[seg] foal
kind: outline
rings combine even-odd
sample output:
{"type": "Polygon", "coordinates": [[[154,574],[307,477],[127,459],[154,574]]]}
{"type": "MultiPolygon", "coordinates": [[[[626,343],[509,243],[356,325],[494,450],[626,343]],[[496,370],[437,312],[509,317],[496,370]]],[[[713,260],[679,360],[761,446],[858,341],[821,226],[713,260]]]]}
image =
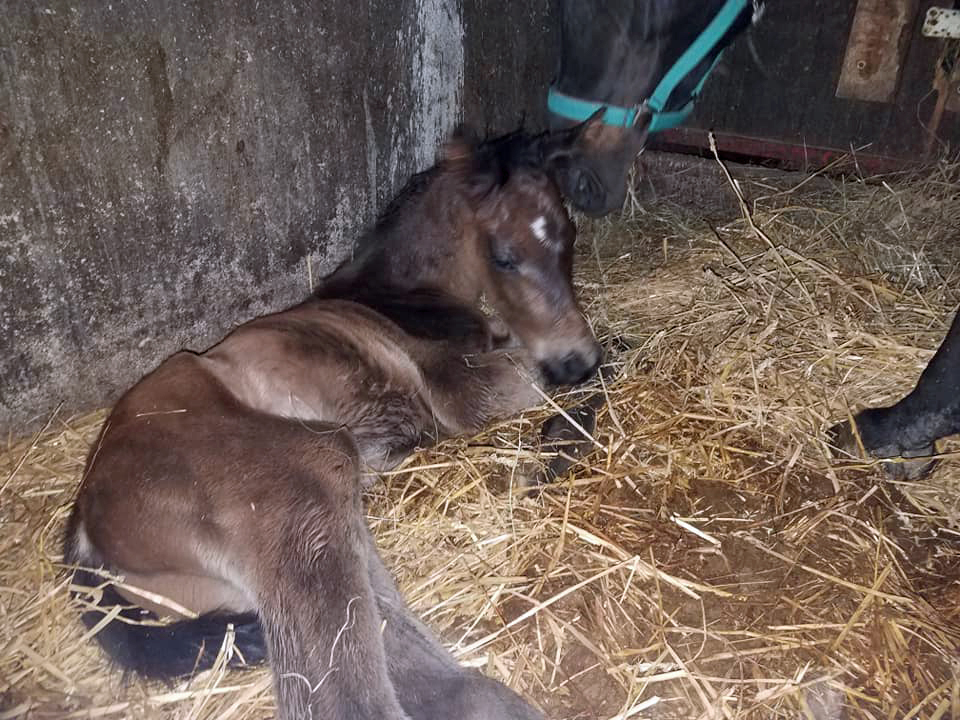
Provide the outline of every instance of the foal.
{"type": "Polygon", "coordinates": [[[96,637],[119,664],[151,677],[177,677],[212,665],[230,622],[236,648],[247,663],[271,660],[280,718],[532,720],[541,716],[507,687],[461,667],[409,610],[379,557],[362,513],[361,474],[392,467],[415,447],[452,435],[475,432],[495,418],[509,416],[540,401],[531,379],[574,384],[594,374],[601,352],[575,301],[571,278],[574,229],[554,185],[539,168],[539,141],[519,134],[481,145],[452,141],[436,167],[415,177],[361,242],[356,257],[336,270],[307,301],[288,310],[248,322],[204,353],[177,352],[128,391],[113,409],[92,449],[66,534],[65,558],[78,566],[74,583],[96,587],[83,620],[92,628],[113,606],[122,606],[96,637]],[[504,327],[496,332],[478,308],[482,296],[498,314],[504,327]],[[103,568],[121,581],[85,568],[103,568]],[[179,619],[159,625],[157,614],[179,619]]]}

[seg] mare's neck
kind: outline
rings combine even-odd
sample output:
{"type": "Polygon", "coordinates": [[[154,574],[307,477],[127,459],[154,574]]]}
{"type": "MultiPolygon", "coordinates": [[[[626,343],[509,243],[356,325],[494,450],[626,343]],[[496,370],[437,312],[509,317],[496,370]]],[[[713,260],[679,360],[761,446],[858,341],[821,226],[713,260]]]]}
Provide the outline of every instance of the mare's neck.
{"type": "MultiPolygon", "coordinates": [[[[580,0],[565,0],[561,7],[561,36],[562,50],[557,85],[559,91],[575,96],[622,106],[630,106],[649,97],[665,74],[717,14],[726,0],[701,0],[685,4],[670,0],[618,0],[607,4],[602,11],[593,3],[585,3],[580,0]]],[[[736,34],[750,16],[748,12],[727,34],[736,34]]],[[[707,72],[709,61],[702,70],[707,72]]],[[[703,74],[695,73],[695,80],[703,74]]]]}

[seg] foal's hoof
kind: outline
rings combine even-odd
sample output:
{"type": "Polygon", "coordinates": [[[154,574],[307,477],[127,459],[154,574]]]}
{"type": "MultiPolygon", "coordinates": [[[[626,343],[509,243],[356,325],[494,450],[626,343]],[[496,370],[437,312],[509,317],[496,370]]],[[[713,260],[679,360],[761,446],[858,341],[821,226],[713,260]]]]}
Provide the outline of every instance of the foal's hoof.
{"type": "Polygon", "coordinates": [[[591,435],[596,427],[597,410],[604,398],[599,393],[583,404],[569,410],[566,416],[558,414],[546,420],[541,432],[542,447],[557,454],[546,466],[536,482],[537,486],[551,483],[561,477],[587,453],[593,449],[593,442],[584,436],[583,431],[591,435]]]}
{"type": "Polygon", "coordinates": [[[413,695],[423,698],[416,707],[403,706],[414,720],[426,718],[449,720],[544,720],[543,715],[510,688],[474,670],[468,670],[453,677],[433,679],[427,690],[413,695]]]}
{"type": "Polygon", "coordinates": [[[885,473],[893,480],[918,480],[928,474],[937,464],[937,460],[931,456],[937,454],[934,445],[914,449],[900,448],[893,444],[870,447],[861,434],[859,442],[849,420],[830,427],[827,433],[827,439],[833,453],[838,459],[871,461],[878,460],[885,473]]]}

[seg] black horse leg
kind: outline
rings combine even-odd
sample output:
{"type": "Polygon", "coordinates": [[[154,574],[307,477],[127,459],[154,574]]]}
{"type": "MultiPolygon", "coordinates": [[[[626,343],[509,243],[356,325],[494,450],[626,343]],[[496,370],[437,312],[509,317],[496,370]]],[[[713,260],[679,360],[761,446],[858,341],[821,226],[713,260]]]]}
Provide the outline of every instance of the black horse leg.
{"type": "MultiPolygon", "coordinates": [[[[895,479],[917,479],[931,470],[936,461],[930,457],[936,453],[935,444],[937,440],[960,432],[960,312],[958,312],[944,341],[924,371],[912,392],[892,406],[862,410],[854,419],[864,449],[872,456],[878,458],[904,458],[895,462],[884,462],[884,468],[895,479]]],[[[832,445],[844,452],[859,457],[859,446],[849,422],[843,422],[830,430],[830,440],[832,445]]]]}
{"type": "Polygon", "coordinates": [[[383,623],[381,630],[390,679],[399,702],[411,720],[543,720],[542,715],[517,694],[506,686],[473,670],[462,667],[433,634],[410,610],[381,559],[372,536],[366,537],[368,571],[383,623]]]}

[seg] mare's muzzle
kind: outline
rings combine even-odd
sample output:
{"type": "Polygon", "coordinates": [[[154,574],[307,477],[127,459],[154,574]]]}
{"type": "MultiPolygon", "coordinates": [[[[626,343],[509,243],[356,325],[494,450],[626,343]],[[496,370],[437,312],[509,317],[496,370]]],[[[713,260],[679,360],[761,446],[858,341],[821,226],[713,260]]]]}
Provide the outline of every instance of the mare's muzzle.
{"type": "Polygon", "coordinates": [[[562,192],[577,209],[593,217],[600,217],[622,207],[626,192],[626,181],[615,183],[612,192],[598,174],[586,164],[573,164],[555,173],[555,179],[560,186],[562,192]]]}

